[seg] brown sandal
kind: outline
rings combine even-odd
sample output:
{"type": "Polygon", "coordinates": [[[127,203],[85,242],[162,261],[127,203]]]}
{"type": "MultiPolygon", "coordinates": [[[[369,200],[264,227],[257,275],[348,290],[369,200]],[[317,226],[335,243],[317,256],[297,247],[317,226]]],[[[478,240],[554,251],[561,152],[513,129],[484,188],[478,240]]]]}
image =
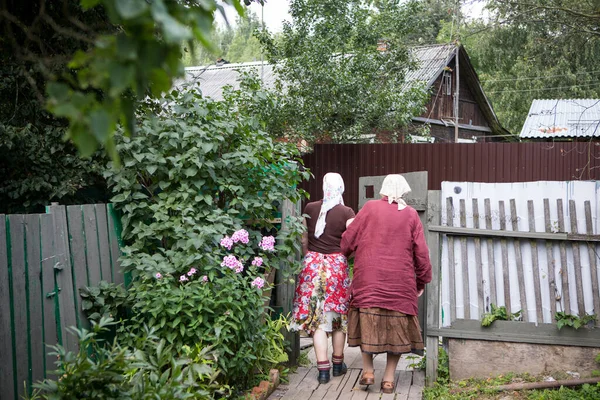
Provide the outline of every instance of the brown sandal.
{"type": "Polygon", "coordinates": [[[394,388],[395,390],[394,383],[395,382],[387,381],[382,381],[381,384],[381,392],[385,394],[390,394],[394,393],[394,388]]]}
{"type": "Polygon", "coordinates": [[[373,385],[374,383],[375,378],[373,372],[363,372],[363,373],[359,382],[360,385],[373,385]]]}

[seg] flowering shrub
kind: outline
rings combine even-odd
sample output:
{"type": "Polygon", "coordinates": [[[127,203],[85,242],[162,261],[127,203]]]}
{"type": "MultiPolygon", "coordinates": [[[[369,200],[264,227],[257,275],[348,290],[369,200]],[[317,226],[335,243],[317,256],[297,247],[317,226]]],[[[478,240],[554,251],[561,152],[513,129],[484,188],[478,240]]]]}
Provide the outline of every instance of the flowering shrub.
{"type": "Polygon", "coordinates": [[[137,317],[121,332],[124,340],[145,325],[154,327],[156,336],[163,338],[176,349],[195,345],[210,346],[217,356],[219,366],[224,372],[220,378],[221,383],[239,385],[252,378],[248,371],[269,369],[262,364],[273,364],[271,359],[261,359],[257,354],[270,354],[274,351],[262,348],[274,343],[265,339],[270,336],[269,325],[264,323],[266,298],[263,293],[269,286],[264,277],[270,271],[268,259],[276,254],[269,235],[254,242],[271,244],[253,249],[251,245],[249,232],[243,229],[237,231],[230,237],[234,244],[230,246],[221,239],[213,254],[217,268],[212,265],[198,265],[185,271],[162,275],[157,274],[144,278],[130,289],[134,306],[132,311],[137,317]]]}
{"type": "Polygon", "coordinates": [[[264,99],[254,80],[241,82],[241,91],[225,90],[223,101],[215,102],[202,98],[199,90],[184,87],[170,92],[158,101],[147,103],[137,111],[140,116],[136,136],[118,138],[117,146],[124,168],[108,170],[106,175],[115,195],[111,200],[122,213],[124,247],[120,265],[133,273],[133,282],[128,290],[131,309],[129,322],[121,327],[119,341],[131,344],[132,338],[146,325],[181,354],[186,346],[210,346],[218,358],[217,365],[222,371],[218,378],[220,383],[236,385],[236,389],[244,389],[252,378],[250,371],[261,370],[275,359],[272,347],[282,345],[276,340],[272,340],[274,325],[265,322],[265,273],[284,264],[292,272],[299,264],[292,264],[291,256],[300,250],[302,228],[301,217],[287,219],[289,229],[274,236],[262,236],[266,232],[274,232],[273,218],[282,200],[299,201],[304,193],[296,187],[310,174],[302,169],[298,151],[293,145],[274,141],[264,130],[260,117],[245,106],[254,98],[264,99]]]}

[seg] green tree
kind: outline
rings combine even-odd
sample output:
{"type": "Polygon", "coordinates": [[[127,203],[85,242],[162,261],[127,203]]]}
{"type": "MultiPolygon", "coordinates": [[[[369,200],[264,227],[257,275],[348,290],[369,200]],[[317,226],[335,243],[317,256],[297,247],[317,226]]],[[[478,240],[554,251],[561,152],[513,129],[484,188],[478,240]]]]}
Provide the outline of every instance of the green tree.
{"type": "Polygon", "coordinates": [[[572,11],[594,13],[587,2],[574,2],[567,6],[560,6],[565,2],[533,0],[526,2],[496,0],[488,2],[493,17],[487,21],[473,21],[463,28],[461,39],[469,53],[487,94],[491,100],[500,120],[509,131],[519,134],[533,99],[548,98],[599,98],[600,86],[597,81],[600,71],[595,62],[600,56],[600,37],[594,33],[593,18],[577,17],[572,11]]]}
{"type": "Polygon", "coordinates": [[[260,35],[269,60],[276,64],[276,70],[280,79],[278,92],[283,93],[276,116],[270,119],[269,129],[274,135],[306,139],[310,142],[323,139],[335,142],[360,141],[377,132],[395,130],[410,121],[412,116],[421,112],[426,96],[422,88],[407,88],[403,77],[411,65],[405,39],[417,18],[416,13],[421,9],[416,1],[400,4],[395,1],[376,1],[354,0],[342,2],[334,0],[292,0],[290,4],[291,23],[284,23],[282,36],[277,40],[267,33],[260,35]],[[385,41],[387,51],[379,51],[377,43],[381,40],[385,41]]]}

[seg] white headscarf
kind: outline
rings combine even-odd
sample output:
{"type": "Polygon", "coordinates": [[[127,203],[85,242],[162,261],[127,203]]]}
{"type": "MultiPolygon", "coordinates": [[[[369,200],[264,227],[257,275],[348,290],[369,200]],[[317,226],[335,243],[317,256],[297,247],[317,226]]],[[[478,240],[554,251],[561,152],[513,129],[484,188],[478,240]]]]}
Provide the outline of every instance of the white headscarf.
{"type": "Polygon", "coordinates": [[[382,187],[380,191],[380,195],[387,196],[389,205],[390,204],[395,201],[398,205],[398,210],[404,209],[407,205],[405,201],[402,198],[405,194],[411,191],[411,189],[406,180],[402,175],[396,174],[391,175],[387,175],[383,182],[382,187]]]}
{"type": "Polygon", "coordinates": [[[339,204],[344,205],[342,195],[344,191],[344,182],[342,177],[337,173],[327,173],[323,179],[323,192],[324,194],[323,201],[317,221],[314,235],[317,239],[323,234],[326,224],[326,216],[327,212],[339,204]]]}

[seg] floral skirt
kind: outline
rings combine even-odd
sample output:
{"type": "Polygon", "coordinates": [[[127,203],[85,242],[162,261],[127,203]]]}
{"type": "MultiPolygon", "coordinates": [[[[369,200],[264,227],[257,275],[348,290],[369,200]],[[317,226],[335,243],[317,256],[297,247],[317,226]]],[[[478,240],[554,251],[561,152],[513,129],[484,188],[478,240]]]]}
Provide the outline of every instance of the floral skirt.
{"type": "Polygon", "coordinates": [[[312,335],[318,328],[328,332],[339,330],[347,332],[348,295],[350,283],[348,275],[348,264],[345,256],[340,253],[326,254],[310,251],[304,257],[304,267],[299,276],[293,306],[292,322],[290,326],[290,330],[303,330],[312,335]]]}

